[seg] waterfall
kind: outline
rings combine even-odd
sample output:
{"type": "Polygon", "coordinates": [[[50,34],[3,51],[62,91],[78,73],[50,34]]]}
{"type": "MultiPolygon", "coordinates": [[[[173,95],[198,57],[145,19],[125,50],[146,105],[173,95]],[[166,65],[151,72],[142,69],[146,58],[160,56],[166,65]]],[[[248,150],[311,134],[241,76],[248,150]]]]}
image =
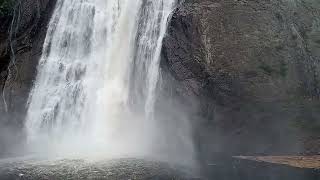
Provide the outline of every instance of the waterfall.
{"type": "Polygon", "coordinates": [[[48,30],[43,49],[43,53],[38,66],[38,73],[29,98],[27,115],[25,125],[28,142],[33,151],[51,151],[55,152],[68,151],[72,153],[82,151],[106,152],[112,155],[118,154],[141,153],[151,152],[157,136],[163,136],[167,134],[158,129],[158,123],[154,117],[154,105],[156,101],[159,76],[159,62],[162,40],[165,34],[168,19],[175,4],[175,0],[58,0],[48,30]]]}

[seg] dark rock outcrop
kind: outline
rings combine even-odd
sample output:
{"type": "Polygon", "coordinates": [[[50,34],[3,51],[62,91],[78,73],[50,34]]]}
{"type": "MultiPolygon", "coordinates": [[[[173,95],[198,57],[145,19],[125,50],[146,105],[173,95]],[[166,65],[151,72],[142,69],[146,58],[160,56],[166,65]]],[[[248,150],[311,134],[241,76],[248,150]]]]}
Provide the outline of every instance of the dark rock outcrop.
{"type": "MultiPolygon", "coordinates": [[[[36,73],[36,68],[40,57],[49,19],[55,4],[55,0],[35,0],[27,1],[21,0],[23,1],[18,1],[15,10],[10,17],[2,17],[4,24],[0,30],[0,54],[1,86],[4,91],[4,97],[6,101],[8,110],[10,113],[10,121],[16,121],[17,125],[21,124],[21,119],[15,115],[16,119],[12,119],[12,114],[21,114],[18,116],[23,116],[25,110],[26,100],[36,73]]],[[[7,114],[5,111],[5,106],[1,100],[0,109],[2,115],[7,114]]],[[[5,119],[3,115],[1,119],[5,119]]]]}
{"type": "Polygon", "coordinates": [[[50,17],[55,5],[56,0],[22,0],[20,1],[16,1],[16,6],[11,15],[0,17],[1,24],[0,25],[0,87],[3,92],[0,104],[0,155],[4,153],[9,149],[12,149],[11,145],[14,146],[18,141],[23,139],[21,133],[21,128],[23,125],[23,117],[25,116],[27,99],[36,73],[36,69],[41,53],[43,43],[45,39],[47,27],[50,17]]]}
{"type": "MultiPolygon", "coordinates": [[[[164,39],[162,65],[163,69],[169,71],[180,85],[176,86],[175,93],[187,100],[194,97],[190,104],[196,103],[198,107],[198,119],[195,123],[198,128],[194,133],[199,145],[199,150],[208,158],[215,152],[220,152],[236,154],[256,153],[260,154],[269,153],[303,153],[307,152],[304,145],[305,137],[319,137],[320,124],[318,106],[319,108],[320,68],[320,2],[316,0],[187,0],[176,9],[169,25],[167,35],[164,39]]],[[[320,153],[320,146],[313,143],[312,152],[307,153],[320,153]]]]}

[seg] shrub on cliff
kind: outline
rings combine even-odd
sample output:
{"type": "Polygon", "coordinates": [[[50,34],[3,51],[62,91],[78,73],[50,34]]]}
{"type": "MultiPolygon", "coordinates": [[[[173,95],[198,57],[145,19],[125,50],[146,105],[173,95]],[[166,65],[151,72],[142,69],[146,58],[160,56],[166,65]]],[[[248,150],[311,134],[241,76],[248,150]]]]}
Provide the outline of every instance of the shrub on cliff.
{"type": "Polygon", "coordinates": [[[14,0],[0,0],[0,17],[3,16],[5,16],[11,13],[13,8],[14,2],[14,0]]]}

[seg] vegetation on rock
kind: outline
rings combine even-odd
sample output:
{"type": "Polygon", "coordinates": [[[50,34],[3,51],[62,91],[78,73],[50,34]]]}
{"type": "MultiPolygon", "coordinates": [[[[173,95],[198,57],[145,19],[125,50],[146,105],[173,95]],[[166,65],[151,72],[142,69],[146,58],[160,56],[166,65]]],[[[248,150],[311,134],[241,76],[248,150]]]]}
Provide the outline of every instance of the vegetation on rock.
{"type": "Polygon", "coordinates": [[[14,2],[13,0],[0,0],[0,17],[7,15],[11,13],[13,8],[14,2]]]}

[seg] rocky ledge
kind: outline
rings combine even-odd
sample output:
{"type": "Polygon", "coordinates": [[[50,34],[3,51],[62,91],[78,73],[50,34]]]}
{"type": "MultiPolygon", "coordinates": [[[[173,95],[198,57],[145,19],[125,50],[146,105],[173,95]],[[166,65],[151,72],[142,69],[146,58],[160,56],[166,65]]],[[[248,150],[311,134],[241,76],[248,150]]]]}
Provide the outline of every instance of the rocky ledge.
{"type": "Polygon", "coordinates": [[[234,158],[236,158],[255,161],[261,162],[265,162],[269,163],[286,165],[294,167],[312,169],[320,169],[320,157],[319,155],[316,155],[312,156],[260,156],[256,157],[252,156],[239,156],[234,158]]]}

